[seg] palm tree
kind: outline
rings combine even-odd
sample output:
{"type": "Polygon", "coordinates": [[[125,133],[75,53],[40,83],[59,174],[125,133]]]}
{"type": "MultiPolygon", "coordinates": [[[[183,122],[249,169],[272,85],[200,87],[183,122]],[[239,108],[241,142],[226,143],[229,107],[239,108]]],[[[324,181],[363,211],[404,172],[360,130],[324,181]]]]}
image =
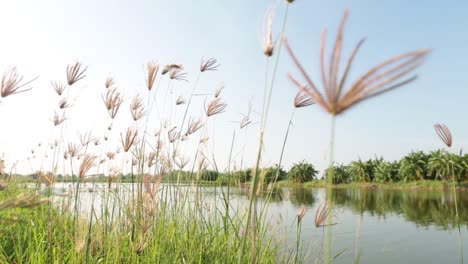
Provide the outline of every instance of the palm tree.
{"type": "Polygon", "coordinates": [[[405,182],[410,181],[417,180],[421,180],[427,177],[427,170],[426,166],[427,166],[428,159],[427,155],[420,151],[417,152],[412,152],[401,159],[400,162],[399,178],[405,182]]]}
{"type": "Polygon", "coordinates": [[[374,182],[378,182],[382,183],[398,181],[399,163],[395,161],[391,162],[383,161],[376,165],[374,173],[374,182]]]}

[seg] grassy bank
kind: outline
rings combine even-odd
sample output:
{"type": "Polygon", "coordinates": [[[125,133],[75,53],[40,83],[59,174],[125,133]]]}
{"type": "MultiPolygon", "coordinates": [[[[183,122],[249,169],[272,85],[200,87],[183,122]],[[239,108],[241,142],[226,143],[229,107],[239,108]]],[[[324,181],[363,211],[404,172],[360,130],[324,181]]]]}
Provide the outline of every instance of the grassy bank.
{"type": "MultiPolygon", "coordinates": [[[[446,189],[453,186],[453,183],[448,181],[425,180],[406,182],[384,183],[360,183],[354,182],[348,183],[332,184],[334,185],[329,184],[324,180],[317,180],[304,183],[301,183],[288,180],[278,181],[275,185],[275,187],[304,187],[308,188],[319,187],[346,188],[364,188],[387,189],[393,189],[397,190],[406,189],[420,189],[441,190],[446,189]]],[[[468,191],[468,182],[458,182],[456,186],[459,190],[468,191]]]]}
{"type": "MultiPolygon", "coordinates": [[[[69,198],[62,201],[53,203],[47,202],[37,207],[29,208],[11,208],[0,211],[0,221],[4,224],[0,232],[0,263],[7,263],[247,263],[250,257],[248,253],[244,255],[238,255],[242,242],[241,238],[243,229],[241,212],[235,214],[235,218],[221,212],[220,208],[208,205],[189,207],[184,207],[182,202],[169,205],[155,199],[146,200],[142,208],[142,214],[136,214],[129,204],[121,204],[111,219],[112,210],[104,210],[101,215],[98,208],[93,208],[87,218],[84,213],[75,221],[69,198]]],[[[257,228],[258,232],[257,257],[261,263],[289,262],[287,258],[282,258],[278,252],[277,238],[268,235],[262,221],[257,228]]],[[[20,195],[27,190],[12,184],[0,193],[0,201],[20,195]]],[[[175,192],[169,195],[176,195],[183,199],[183,194],[175,192]]],[[[118,199],[112,199],[111,208],[113,203],[118,203],[118,199]]]]}

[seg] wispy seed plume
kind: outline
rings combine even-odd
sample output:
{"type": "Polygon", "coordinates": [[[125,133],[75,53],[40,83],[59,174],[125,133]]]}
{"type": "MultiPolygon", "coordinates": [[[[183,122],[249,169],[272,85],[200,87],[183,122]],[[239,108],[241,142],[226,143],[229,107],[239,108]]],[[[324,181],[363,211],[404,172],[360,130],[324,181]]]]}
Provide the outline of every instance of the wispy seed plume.
{"type": "Polygon", "coordinates": [[[67,68],[67,81],[70,86],[77,82],[87,76],[85,74],[87,67],[81,68],[83,67],[81,63],[79,62],[74,63],[76,64],[68,65],[67,68]]]}
{"type": "Polygon", "coordinates": [[[136,143],[136,139],[138,134],[138,131],[135,129],[128,128],[126,132],[125,139],[123,137],[122,133],[120,134],[121,138],[121,141],[123,149],[126,152],[128,152],[131,147],[136,143]]]}
{"type": "Polygon", "coordinates": [[[157,74],[159,69],[159,65],[158,63],[153,61],[154,62],[148,62],[147,65],[147,69],[146,84],[149,91],[151,91],[152,88],[155,82],[157,74]]]}
{"type": "Polygon", "coordinates": [[[224,112],[227,106],[228,105],[224,103],[220,100],[222,99],[218,97],[209,102],[205,107],[205,112],[208,117],[224,112]]]}
{"type": "Polygon", "coordinates": [[[62,95],[65,90],[66,86],[65,84],[59,82],[51,81],[51,84],[55,92],[60,96],[62,95]]]}
{"type": "MultiPolygon", "coordinates": [[[[320,65],[324,95],[320,92],[315,84],[307,74],[290,47],[286,39],[284,44],[292,59],[302,76],[307,82],[309,88],[304,90],[309,96],[328,112],[333,115],[337,115],[357,104],[366,100],[403,86],[417,79],[416,75],[404,78],[423,63],[429,50],[423,49],[404,53],[390,58],[370,69],[356,80],[345,93],[344,90],[349,72],[356,55],[363,43],[365,39],[361,39],[356,46],[348,59],[341,77],[339,76],[344,26],[348,16],[348,11],[345,11],[342,20],[340,24],[332,53],[329,60],[329,66],[327,71],[325,64],[325,43],[326,31],[324,30],[321,37],[320,58],[320,65]]],[[[295,79],[289,74],[289,79],[300,88],[304,87],[295,79]]]]}
{"type": "Polygon", "coordinates": [[[451,133],[449,129],[446,125],[437,123],[437,124],[434,125],[435,130],[439,137],[444,143],[446,146],[451,147],[452,145],[452,137],[451,133]]]}
{"type": "Polygon", "coordinates": [[[24,76],[18,73],[16,67],[13,67],[4,72],[2,79],[0,92],[0,96],[4,98],[5,97],[15,94],[25,92],[30,90],[33,88],[21,89],[25,86],[36,80],[39,77],[36,77],[28,81],[23,82],[24,76]]]}
{"type": "Polygon", "coordinates": [[[216,59],[212,58],[205,60],[202,58],[200,66],[200,70],[201,72],[210,71],[216,71],[220,65],[218,64],[216,59]]]}

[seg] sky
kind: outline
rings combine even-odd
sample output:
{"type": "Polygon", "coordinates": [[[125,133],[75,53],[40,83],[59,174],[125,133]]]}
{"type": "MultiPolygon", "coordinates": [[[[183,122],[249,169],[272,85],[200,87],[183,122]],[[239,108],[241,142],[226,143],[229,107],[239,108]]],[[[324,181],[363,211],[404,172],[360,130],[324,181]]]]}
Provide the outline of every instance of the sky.
{"type": "MultiPolygon", "coordinates": [[[[68,90],[74,107],[69,110],[64,132],[66,138],[77,138],[77,132],[91,131],[97,137],[102,137],[109,121],[101,97],[106,92],[103,83],[111,75],[125,98],[120,119],[113,129],[115,145],[119,135],[130,123],[128,105],[134,95],[147,93],[145,86],[145,63],[157,60],[162,66],[170,63],[183,64],[189,82],[168,83],[164,78],[157,88],[160,94],[188,95],[195,83],[201,58],[216,58],[220,65],[219,70],[202,73],[196,88],[198,93],[211,95],[220,84],[225,85],[220,97],[228,104],[226,112],[209,120],[210,152],[220,167],[227,167],[233,136],[235,132],[232,160],[237,168],[253,166],[258,146],[259,124],[265,81],[266,59],[262,51],[261,35],[266,11],[274,9],[273,36],[278,38],[286,1],[258,0],[223,1],[219,0],[178,0],[168,1],[148,0],[122,1],[5,0],[0,2],[0,21],[2,37],[0,44],[0,73],[14,65],[27,79],[38,76],[31,91],[0,99],[1,124],[0,151],[9,167],[18,160],[17,171],[26,173],[44,164],[41,156],[31,163],[32,149],[39,153],[39,141],[44,147],[60,135],[50,122],[58,101],[49,81],[66,81],[66,66],[77,61],[88,67],[85,78],[68,90]],[[241,130],[238,123],[248,111],[250,101],[252,105],[251,126],[241,130]]],[[[290,4],[285,36],[309,74],[320,86],[319,58],[320,34],[327,27],[327,52],[330,48],[344,9],[349,8],[350,15],[344,31],[344,58],[362,37],[367,37],[350,74],[351,81],[371,67],[391,56],[415,49],[430,48],[431,52],[423,66],[417,69],[419,78],[411,84],[358,105],[339,116],[336,121],[335,160],[339,163],[382,156],[388,160],[396,160],[413,150],[433,150],[444,147],[432,128],[435,123],[444,123],[452,130],[454,152],[468,148],[468,115],[465,110],[468,97],[468,70],[464,67],[468,54],[466,31],[468,27],[468,2],[459,0],[437,1],[408,1],[402,0],[380,1],[362,0],[334,1],[297,0],[290,4]]],[[[330,116],[317,105],[295,110],[283,160],[285,168],[304,160],[323,170],[327,164],[330,136],[330,116]]],[[[288,73],[300,77],[288,54],[283,49],[280,54],[266,131],[262,162],[264,167],[278,163],[297,88],[287,78],[288,73]]],[[[208,95],[195,97],[189,115],[202,115],[204,102],[210,99],[208,95]]],[[[149,126],[158,127],[157,117],[150,116],[149,126]]],[[[278,49],[269,62],[269,79],[278,49]]],[[[187,156],[194,156],[187,147],[187,156]]],[[[180,110],[173,115],[181,116],[180,110]]]]}

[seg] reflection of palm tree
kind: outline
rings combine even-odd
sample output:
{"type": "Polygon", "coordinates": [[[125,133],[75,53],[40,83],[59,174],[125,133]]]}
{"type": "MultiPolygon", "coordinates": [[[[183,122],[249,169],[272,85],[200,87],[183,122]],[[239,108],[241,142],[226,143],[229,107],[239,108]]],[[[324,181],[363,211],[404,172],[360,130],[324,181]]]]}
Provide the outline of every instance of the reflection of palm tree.
{"type": "Polygon", "coordinates": [[[291,204],[298,206],[302,204],[306,205],[307,206],[313,206],[315,203],[315,198],[311,190],[312,189],[302,188],[291,188],[293,189],[289,189],[290,193],[290,196],[289,196],[291,204]]]}
{"type": "MultiPolygon", "coordinates": [[[[417,192],[413,191],[378,190],[356,189],[335,189],[332,199],[335,204],[348,207],[355,213],[363,214],[365,212],[371,215],[382,217],[386,217],[392,214],[396,214],[400,215],[405,219],[418,225],[425,226],[433,225],[445,229],[452,229],[457,227],[456,223],[456,219],[452,212],[455,210],[455,204],[453,198],[450,193],[418,190],[417,192]]],[[[459,218],[460,224],[468,225],[468,207],[459,207],[459,218]]],[[[468,196],[461,196],[458,204],[468,204],[468,196]]]]}

